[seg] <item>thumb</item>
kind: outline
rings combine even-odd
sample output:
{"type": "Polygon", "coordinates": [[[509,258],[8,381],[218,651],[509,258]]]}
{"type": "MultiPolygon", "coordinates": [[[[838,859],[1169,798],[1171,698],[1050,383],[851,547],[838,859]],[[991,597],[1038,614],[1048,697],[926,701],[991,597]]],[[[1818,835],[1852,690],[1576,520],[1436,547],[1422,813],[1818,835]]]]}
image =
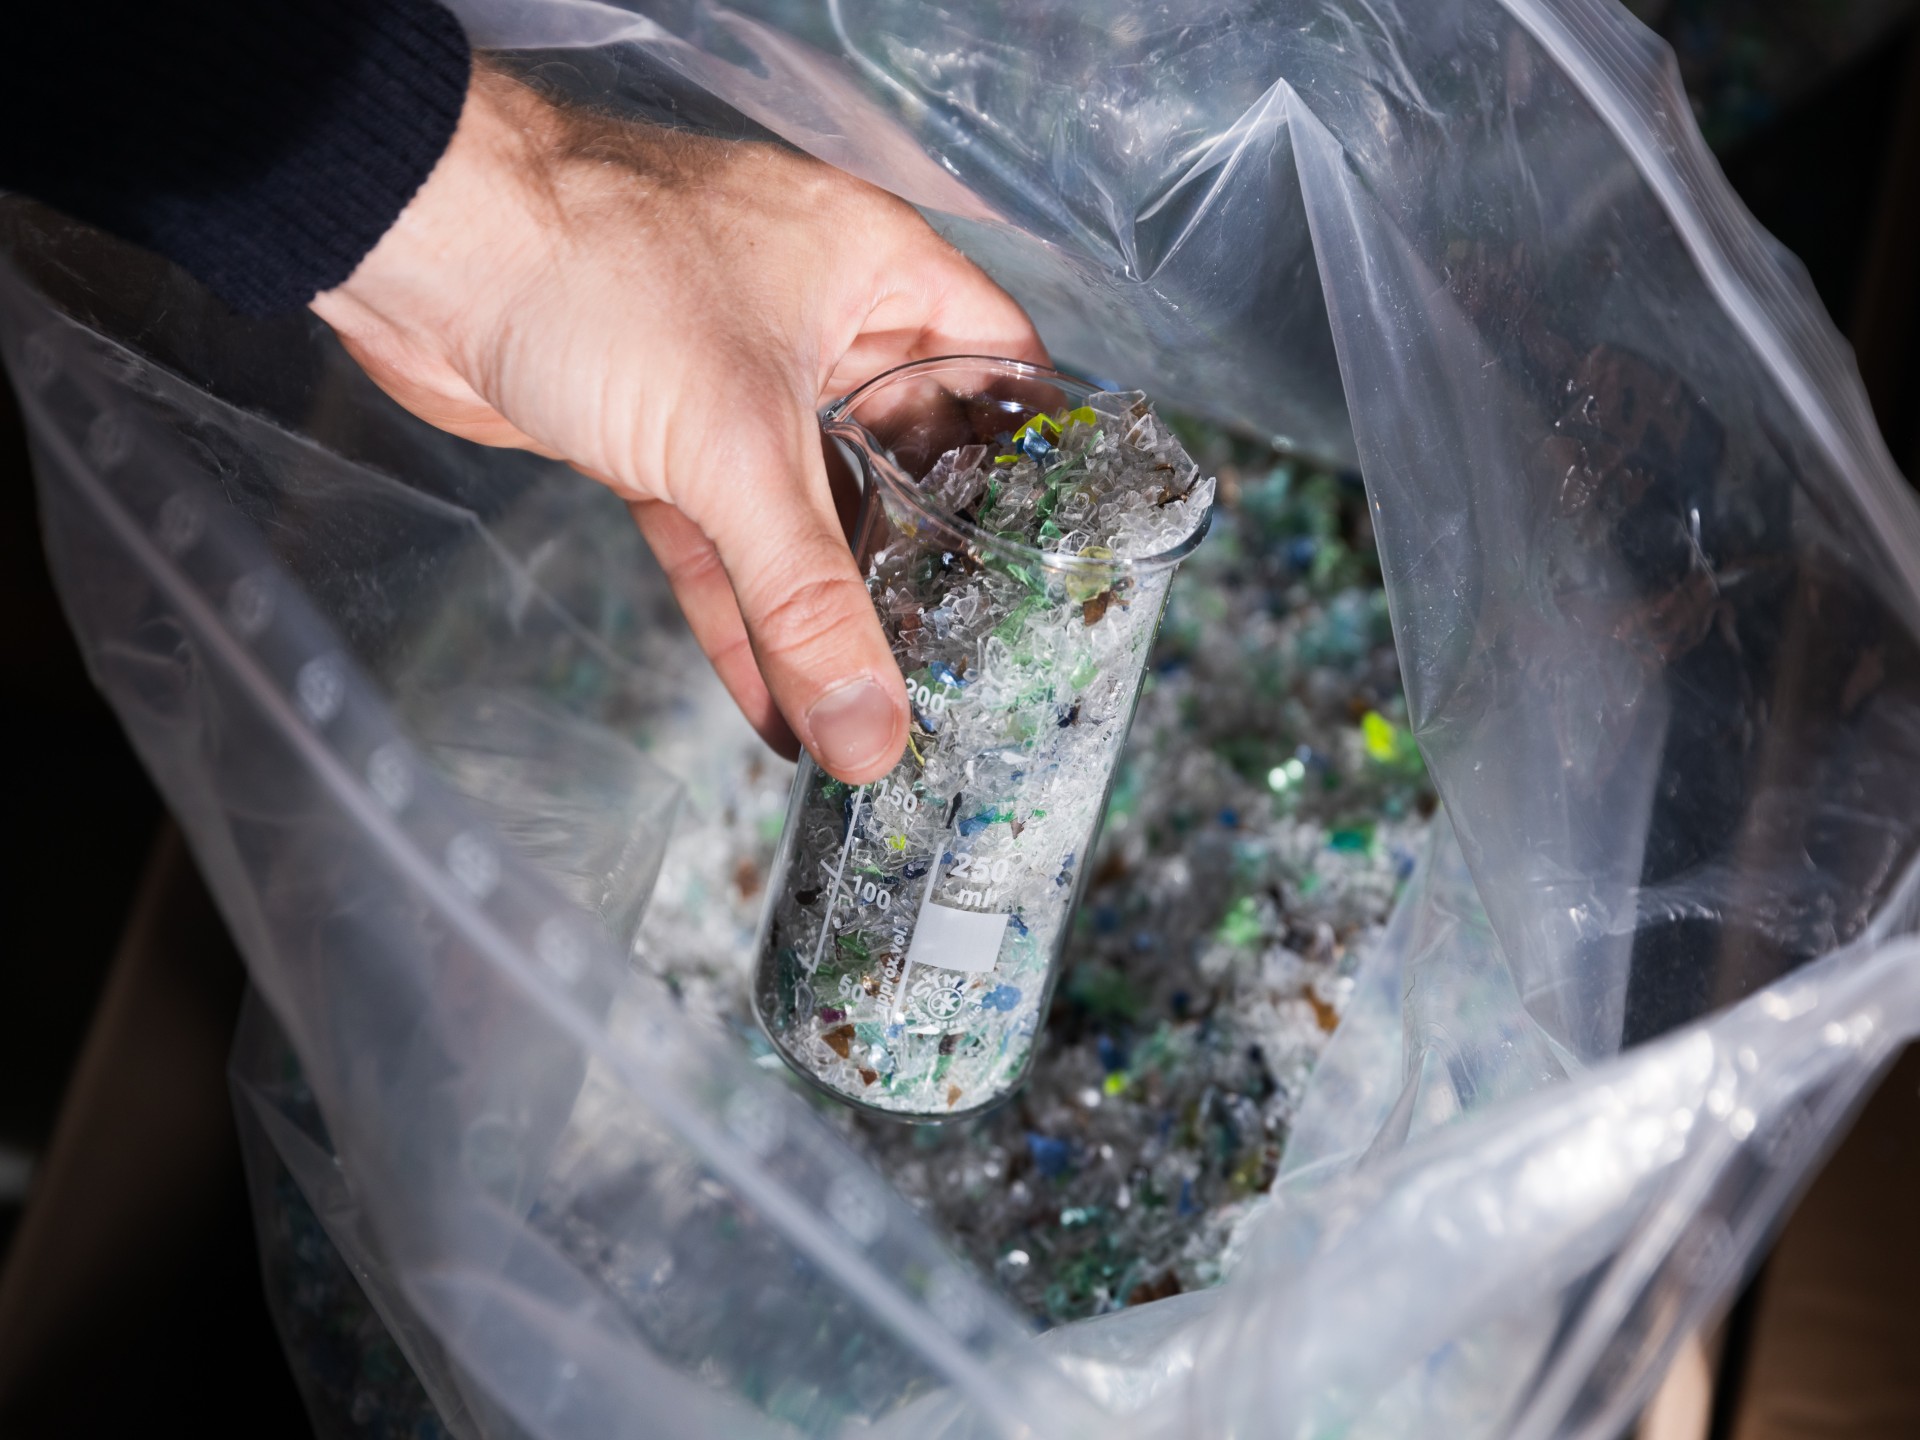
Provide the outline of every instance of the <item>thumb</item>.
{"type": "Polygon", "coordinates": [[[702,459],[699,493],[684,509],[711,540],[734,592],[754,656],[771,697],[803,745],[826,771],[849,783],[865,783],[883,776],[897,761],[905,745],[908,721],[905,686],[834,510],[816,418],[804,411],[764,414],[751,424],[735,424],[718,455],[710,445],[702,459]]]}

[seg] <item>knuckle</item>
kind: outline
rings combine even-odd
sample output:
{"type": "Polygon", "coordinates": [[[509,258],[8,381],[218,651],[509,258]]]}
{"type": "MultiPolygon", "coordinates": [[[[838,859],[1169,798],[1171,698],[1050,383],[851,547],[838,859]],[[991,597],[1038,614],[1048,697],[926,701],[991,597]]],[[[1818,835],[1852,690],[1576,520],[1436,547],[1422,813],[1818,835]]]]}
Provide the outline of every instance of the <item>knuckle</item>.
{"type": "Polygon", "coordinates": [[[852,575],[817,578],[799,583],[783,592],[761,611],[757,631],[757,648],[765,659],[775,661],[792,658],[843,632],[850,618],[868,603],[864,585],[852,575]]]}
{"type": "Polygon", "coordinates": [[[735,664],[742,662],[751,663],[754,658],[751,642],[743,630],[737,630],[709,651],[709,660],[716,672],[725,676],[735,664]]]}
{"type": "Polygon", "coordinates": [[[700,543],[678,551],[662,561],[662,568],[670,584],[676,591],[706,584],[722,569],[717,550],[709,543],[700,543]]]}

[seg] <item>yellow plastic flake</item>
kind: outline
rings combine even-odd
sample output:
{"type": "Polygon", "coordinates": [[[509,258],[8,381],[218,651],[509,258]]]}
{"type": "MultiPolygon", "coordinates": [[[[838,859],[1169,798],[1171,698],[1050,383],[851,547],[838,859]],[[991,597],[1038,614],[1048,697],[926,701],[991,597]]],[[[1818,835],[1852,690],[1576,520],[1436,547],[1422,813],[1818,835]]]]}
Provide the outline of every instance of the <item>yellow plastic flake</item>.
{"type": "Polygon", "coordinates": [[[1043,413],[1034,415],[1017,430],[1013,434],[1011,438],[1014,444],[1030,432],[1037,432],[1044,438],[1049,428],[1057,439],[1062,433],[1066,424],[1077,422],[1091,426],[1097,426],[1100,416],[1089,406],[1081,406],[1066,412],[1064,419],[1058,419],[1051,415],[1043,413]]]}
{"type": "Polygon", "coordinates": [[[1015,445],[1029,433],[1039,433],[1044,440],[1046,427],[1051,426],[1055,435],[1059,435],[1061,428],[1060,423],[1047,414],[1042,413],[1033,416],[1013,433],[1010,441],[1015,445]]]}
{"type": "Polygon", "coordinates": [[[896,834],[888,836],[885,843],[890,848],[896,851],[900,851],[905,849],[907,842],[905,835],[896,834]]]}
{"type": "Polygon", "coordinates": [[[1114,1072],[1107,1075],[1103,1083],[1103,1089],[1108,1096],[1118,1096],[1126,1090],[1129,1078],[1125,1072],[1114,1072]]]}
{"type": "Polygon", "coordinates": [[[1369,710],[1362,718],[1361,725],[1366,749],[1373,758],[1384,762],[1395,759],[1400,749],[1397,731],[1393,724],[1376,711],[1369,710]]]}

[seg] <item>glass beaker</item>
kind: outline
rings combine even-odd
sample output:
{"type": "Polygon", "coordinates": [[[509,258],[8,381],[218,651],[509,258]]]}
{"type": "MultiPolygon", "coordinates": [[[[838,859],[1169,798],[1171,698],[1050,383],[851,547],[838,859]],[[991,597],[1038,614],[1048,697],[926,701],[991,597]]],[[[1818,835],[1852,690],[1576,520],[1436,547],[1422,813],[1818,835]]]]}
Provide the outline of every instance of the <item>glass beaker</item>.
{"type": "MultiPolygon", "coordinates": [[[[953,357],[910,364],[880,376],[823,411],[822,425],[856,471],[864,493],[854,550],[906,682],[912,714],[909,749],[889,776],[849,787],[802,758],[773,875],[757,953],[753,1003],[766,1034],[795,1071],[843,1101],[902,1119],[930,1122],[980,1112],[1014,1093],[1029,1067],[1174,568],[1205,533],[1212,489],[1138,394],[1115,395],[1062,373],[998,358],[953,357]],[[1128,509],[1129,537],[1152,553],[1121,553],[1061,530],[1087,507],[1071,475],[1044,490],[1046,548],[994,531],[993,485],[953,514],[923,482],[953,474],[958,454],[984,477],[1028,454],[1067,472],[1073,445],[1106,447],[1108,435],[1167,457],[1133,495],[1102,492],[1128,509]]],[[[1029,488],[1026,531],[1036,518],[1029,488]]]]}

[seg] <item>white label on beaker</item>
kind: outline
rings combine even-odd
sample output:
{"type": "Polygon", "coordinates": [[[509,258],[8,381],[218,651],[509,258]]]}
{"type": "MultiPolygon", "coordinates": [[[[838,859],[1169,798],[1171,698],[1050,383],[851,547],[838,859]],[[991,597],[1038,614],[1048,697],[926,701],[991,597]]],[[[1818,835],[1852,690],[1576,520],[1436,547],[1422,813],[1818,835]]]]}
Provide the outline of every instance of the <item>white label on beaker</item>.
{"type": "Polygon", "coordinates": [[[976,912],[949,907],[928,901],[922,905],[908,955],[908,968],[926,965],[978,974],[994,968],[1009,918],[1008,914],[976,912]]]}

